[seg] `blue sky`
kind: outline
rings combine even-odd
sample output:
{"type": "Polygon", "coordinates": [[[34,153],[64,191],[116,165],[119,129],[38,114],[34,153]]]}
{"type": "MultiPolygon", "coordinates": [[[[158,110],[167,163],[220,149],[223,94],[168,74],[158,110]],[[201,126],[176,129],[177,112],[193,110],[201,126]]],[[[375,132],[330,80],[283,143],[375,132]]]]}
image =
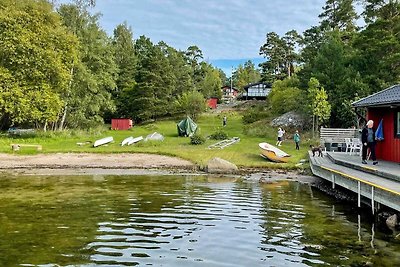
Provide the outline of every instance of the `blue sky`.
{"type": "MultiPolygon", "coordinates": [[[[203,52],[204,60],[222,69],[230,76],[231,68],[243,63],[249,59],[258,63],[264,61],[259,55],[259,48],[265,41],[266,33],[273,31],[281,35],[292,29],[302,32],[318,22],[318,15],[322,10],[325,0],[97,0],[93,11],[103,13],[99,25],[111,35],[115,26],[125,21],[132,27],[135,39],[144,34],[156,43],[162,40],[176,49],[185,50],[192,45],[197,45],[203,52]]],[[[72,2],[68,0],[59,0],[58,2],[72,2]]]]}

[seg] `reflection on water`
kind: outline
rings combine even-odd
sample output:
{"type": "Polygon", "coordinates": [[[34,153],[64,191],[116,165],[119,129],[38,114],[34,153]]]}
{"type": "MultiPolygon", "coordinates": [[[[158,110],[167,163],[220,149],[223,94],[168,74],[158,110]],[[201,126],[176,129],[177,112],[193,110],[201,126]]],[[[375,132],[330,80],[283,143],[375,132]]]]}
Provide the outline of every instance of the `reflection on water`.
{"type": "Polygon", "coordinates": [[[374,226],[367,223],[364,217],[346,209],[344,204],[337,203],[307,185],[284,181],[272,184],[261,184],[229,179],[219,179],[203,177],[106,176],[68,177],[4,177],[0,179],[0,266],[218,266],[362,266],[366,264],[377,266],[400,266],[400,243],[392,237],[374,231],[374,226]]]}

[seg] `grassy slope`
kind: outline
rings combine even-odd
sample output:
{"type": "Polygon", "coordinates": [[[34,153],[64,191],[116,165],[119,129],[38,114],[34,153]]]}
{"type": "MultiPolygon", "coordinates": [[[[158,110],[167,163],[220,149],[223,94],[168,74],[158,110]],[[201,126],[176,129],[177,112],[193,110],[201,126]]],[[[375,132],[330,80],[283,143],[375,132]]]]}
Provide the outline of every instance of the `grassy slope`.
{"type": "MultiPolygon", "coordinates": [[[[231,137],[240,137],[240,142],[223,149],[207,149],[208,146],[218,141],[215,140],[207,140],[205,144],[196,146],[189,144],[190,139],[186,137],[178,137],[177,132],[176,125],[178,121],[160,121],[150,125],[136,126],[129,130],[125,131],[113,131],[109,130],[91,134],[81,132],[81,133],[68,132],[60,134],[50,134],[32,138],[20,138],[14,139],[4,136],[0,138],[0,152],[12,153],[10,147],[11,143],[41,144],[44,147],[42,153],[71,152],[109,153],[134,152],[151,153],[175,156],[189,160],[199,165],[205,165],[208,160],[214,157],[219,157],[232,162],[241,167],[287,168],[288,169],[294,168],[301,158],[306,158],[307,145],[303,143],[300,151],[296,151],[294,143],[290,134],[283,143],[281,149],[292,155],[288,164],[280,164],[268,162],[259,155],[258,143],[263,142],[268,142],[275,145],[276,139],[276,129],[267,127],[266,136],[262,137],[247,136],[243,134],[243,127],[250,127],[242,124],[240,115],[236,113],[228,113],[228,123],[224,130],[231,137]],[[134,145],[121,147],[120,144],[123,139],[129,136],[145,136],[156,131],[166,136],[164,142],[140,142],[134,145]],[[93,141],[108,136],[113,136],[115,142],[106,146],[96,148],[92,148],[90,144],[83,146],[78,146],[76,142],[93,141]]],[[[215,132],[222,123],[222,115],[206,114],[199,119],[200,135],[207,136],[215,132]]],[[[21,148],[21,151],[13,153],[26,154],[37,153],[33,148],[21,148]]]]}

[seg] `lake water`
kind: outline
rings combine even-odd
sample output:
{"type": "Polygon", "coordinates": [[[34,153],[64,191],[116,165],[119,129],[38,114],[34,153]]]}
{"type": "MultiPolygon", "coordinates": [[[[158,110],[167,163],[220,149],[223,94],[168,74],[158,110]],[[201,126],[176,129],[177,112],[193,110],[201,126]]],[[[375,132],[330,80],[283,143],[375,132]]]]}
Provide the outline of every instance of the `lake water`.
{"type": "Polygon", "coordinates": [[[96,176],[38,176],[0,177],[0,266],[141,266],[366,266],[400,266],[400,241],[395,239],[396,233],[379,231],[370,220],[357,214],[348,203],[340,203],[308,185],[295,182],[282,181],[272,184],[263,184],[230,178],[215,178],[199,176],[96,176]]]}

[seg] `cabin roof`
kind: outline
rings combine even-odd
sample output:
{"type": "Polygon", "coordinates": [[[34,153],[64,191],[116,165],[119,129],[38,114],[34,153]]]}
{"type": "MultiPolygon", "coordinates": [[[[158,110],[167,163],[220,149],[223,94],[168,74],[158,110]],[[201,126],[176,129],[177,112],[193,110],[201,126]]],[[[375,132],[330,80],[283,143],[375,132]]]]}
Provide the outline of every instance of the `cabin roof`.
{"type": "Polygon", "coordinates": [[[393,86],[366,97],[352,103],[353,108],[354,107],[364,107],[385,106],[400,106],[400,84],[398,84],[393,86]]]}
{"type": "Polygon", "coordinates": [[[265,85],[265,87],[270,88],[271,88],[271,84],[267,83],[259,82],[255,83],[251,83],[245,86],[244,87],[245,91],[246,90],[251,87],[254,86],[261,84],[265,85]]]}

